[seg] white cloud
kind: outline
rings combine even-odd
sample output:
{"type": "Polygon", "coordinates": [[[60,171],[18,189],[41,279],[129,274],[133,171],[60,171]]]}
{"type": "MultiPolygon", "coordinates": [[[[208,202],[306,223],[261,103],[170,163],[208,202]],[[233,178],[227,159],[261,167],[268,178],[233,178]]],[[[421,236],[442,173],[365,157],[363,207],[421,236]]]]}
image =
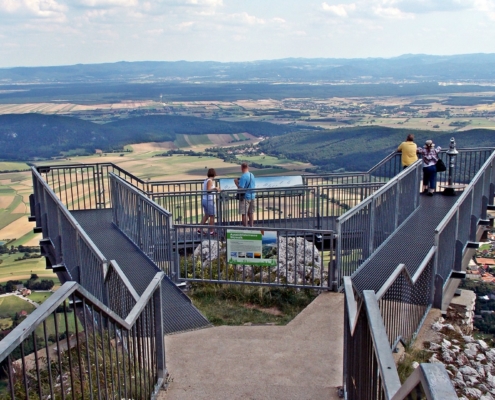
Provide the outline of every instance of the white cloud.
{"type": "Polygon", "coordinates": [[[190,4],[202,6],[213,7],[223,6],[223,0],[187,0],[187,3],[190,4]]]}
{"type": "Polygon", "coordinates": [[[65,5],[60,4],[55,0],[0,0],[0,11],[12,14],[17,14],[34,17],[63,19],[65,16],[64,14],[67,9],[65,5]]]}
{"type": "Polygon", "coordinates": [[[384,7],[380,5],[373,8],[373,10],[374,14],[380,17],[394,19],[403,19],[414,18],[414,14],[404,12],[399,9],[400,8],[394,7],[384,7]]]}
{"type": "Polygon", "coordinates": [[[138,0],[79,0],[77,3],[82,6],[96,8],[103,8],[124,7],[133,7],[138,5],[138,0]]]}
{"type": "Polygon", "coordinates": [[[322,2],[322,9],[326,12],[328,12],[335,15],[339,17],[348,17],[350,12],[351,12],[355,11],[356,7],[355,3],[348,4],[344,4],[330,5],[328,3],[324,2],[323,4],[322,2]]]}

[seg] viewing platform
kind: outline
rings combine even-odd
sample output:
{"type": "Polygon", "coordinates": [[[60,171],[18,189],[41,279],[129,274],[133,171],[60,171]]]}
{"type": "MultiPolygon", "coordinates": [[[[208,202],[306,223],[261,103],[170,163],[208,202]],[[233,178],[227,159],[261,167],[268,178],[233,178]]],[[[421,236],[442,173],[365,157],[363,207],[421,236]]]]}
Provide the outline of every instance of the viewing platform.
{"type": "MultiPolygon", "coordinates": [[[[413,341],[431,307],[440,308],[452,297],[451,283],[463,275],[463,260],[469,248],[476,246],[484,226],[491,223],[486,210],[493,207],[495,194],[495,154],[493,149],[457,149],[456,153],[442,152],[441,158],[452,167],[449,173],[440,173],[435,196],[421,196],[422,168],[421,160],[403,170],[398,153],[391,154],[368,172],[284,177],[284,186],[256,186],[255,227],[242,227],[236,194],[226,179],[220,182],[223,191],[215,197],[218,216],[214,226],[201,226],[202,181],[156,182],[143,180],[113,164],[61,165],[32,168],[34,193],[31,197],[31,219],[43,236],[41,247],[49,268],[58,274],[63,287],[34,313],[32,325],[13,332],[0,348],[3,358],[16,363],[12,351],[20,346],[49,346],[36,336],[48,317],[62,310],[65,316],[65,335],[77,340],[68,365],[62,365],[60,351],[56,356],[72,390],[108,391],[122,398],[152,398],[167,380],[164,340],[172,356],[168,366],[174,379],[169,398],[199,398],[199,390],[213,391],[204,370],[210,361],[220,367],[207,369],[224,392],[217,398],[241,398],[266,391],[276,394],[310,393],[291,379],[273,375],[273,369],[293,365],[293,372],[313,371],[313,396],[335,396],[338,385],[348,399],[405,398],[414,390],[436,399],[434,390],[441,383],[444,400],[456,396],[444,367],[424,363],[402,386],[391,354],[399,343],[407,344],[413,341]],[[281,287],[330,292],[318,299],[286,327],[220,327],[163,338],[166,334],[190,331],[211,326],[207,319],[197,310],[181,288],[193,282],[281,287]],[[247,393],[248,375],[258,367],[261,378],[247,393]],[[100,382],[101,371],[84,367],[81,355],[103,371],[106,382],[100,382]],[[443,196],[441,186],[464,188],[443,196]],[[79,374],[93,374],[83,380],[73,376],[79,374]],[[236,248],[245,237],[253,241],[236,248]],[[128,360],[126,365],[115,363],[116,358],[128,360]],[[303,342],[314,333],[314,343],[303,342]],[[329,349],[317,354],[319,345],[329,349]],[[265,351],[261,345],[269,343],[271,348],[265,351]],[[215,356],[204,356],[210,350],[215,356]]],[[[46,393],[26,378],[27,384],[17,392],[46,393]]],[[[37,364],[34,371],[23,369],[24,377],[39,374],[44,367],[37,364]]],[[[55,377],[47,378],[53,387],[55,377]]]]}

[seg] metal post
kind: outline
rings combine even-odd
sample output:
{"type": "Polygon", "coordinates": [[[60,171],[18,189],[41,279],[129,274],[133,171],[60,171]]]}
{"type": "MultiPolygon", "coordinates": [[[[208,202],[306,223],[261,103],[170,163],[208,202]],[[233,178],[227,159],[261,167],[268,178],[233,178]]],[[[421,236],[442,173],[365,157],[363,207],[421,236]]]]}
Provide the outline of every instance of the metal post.
{"type": "Polygon", "coordinates": [[[455,186],[453,182],[453,176],[456,158],[458,153],[456,149],[456,143],[454,138],[451,138],[450,143],[449,150],[446,152],[449,158],[448,175],[448,185],[444,189],[443,194],[449,196],[455,196],[455,186]]]}

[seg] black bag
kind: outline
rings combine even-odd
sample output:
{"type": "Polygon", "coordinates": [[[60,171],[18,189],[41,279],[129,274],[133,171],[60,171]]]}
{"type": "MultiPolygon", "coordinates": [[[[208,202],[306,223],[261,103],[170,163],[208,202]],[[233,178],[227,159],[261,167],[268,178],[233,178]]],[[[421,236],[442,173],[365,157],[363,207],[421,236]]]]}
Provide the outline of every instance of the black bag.
{"type": "Polygon", "coordinates": [[[444,160],[439,159],[436,164],[436,171],[438,172],[442,172],[446,171],[446,166],[443,161],[444,160]]]}
{"type": "MultiPolygon", "coordinates": [[[[245,199],[245,192],[241,192],[243,193],[237,193],[235,198],[237,199],[235,200],[244,201],[245,199]]],[[[252,175],[250,172],[250,179],[248,185],[244,188],[242,189],[248,189],[251,183],[252,175]]]]}

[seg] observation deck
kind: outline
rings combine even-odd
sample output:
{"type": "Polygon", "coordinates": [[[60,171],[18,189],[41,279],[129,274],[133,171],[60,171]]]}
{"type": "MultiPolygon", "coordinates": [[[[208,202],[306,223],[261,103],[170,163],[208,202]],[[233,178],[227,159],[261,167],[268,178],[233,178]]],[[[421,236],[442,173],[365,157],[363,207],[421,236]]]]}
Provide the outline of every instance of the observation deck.
{"type": "MultiPolygon", "coordinates": [[[[493,207],[495,188],[495,154],[492,149],[459,149],[449,183],[445,173],[439,175],[438,193],[431,197],[421,195],[422,165],[420,160],[403,171],[398,154],[391,154],[368,172],[302,176],[296,186],[256,188],[255,227],[249,228],[241,226],[235,190],[224,189],[215,199],[218,214],[216,226],[201,226],[202,181],[146,182],[113,164],[57,165],[32,168],[34,193],[31,198],[31,220],[36,222],[36,231],[44,233],[40,245],[48,267],[58,274],[64,289],[57,300],[46,302],[48,309],[36,310],[40,322],[71,296],[77,296],[70,303],[80,318],[96,313],[122,332],[108,336],[119,343],[121,337],[137,341],[136,367],[154,372],[147,377],[150,389],[142,399],[163,383],[166,371],[162,336],[166,334],[207,327],[209,323],[180,289],[186,282],[205,282],[221,284],[242,284],[344,292],[345,302],[344,333],[344,373],[343,390],[349,399],[375,398],[380,393],[386,398],[405,398],[413,389],[433,396],[427,371],[434,372],[438,382],[447,383],[445,368],[426,364],[402,387],[391,354],[400,342],[407,344],[413,340],[430,309],[449,302],[456,279],[463,276],[463,261],[470,248],[476,246],[485,225],[491,224],[487,211],[493,207]],[[263,263],[227,260],[230,234],[259,234],[263,263]],[[442,196],[441,186],[457,187],[465,189],[454,196],[442,196]],[[87,307],[76,308],[78,304],[90,304],[90,314],[87,307]],[[151,320],[154,331],[145,328],[151,320]],[[379,379],[370,378],[370,373],[379,374],[379,379]]],[[[441,398],[454,398],[449,385],[441,398]]],[[[445,152],[440,155],[447,165],[451,161],[445,152]]],[[[23,343],[16,332],[14,342],[23,343]]],[[[84,333],[91,327],[84,325],[84,333]]]]}

